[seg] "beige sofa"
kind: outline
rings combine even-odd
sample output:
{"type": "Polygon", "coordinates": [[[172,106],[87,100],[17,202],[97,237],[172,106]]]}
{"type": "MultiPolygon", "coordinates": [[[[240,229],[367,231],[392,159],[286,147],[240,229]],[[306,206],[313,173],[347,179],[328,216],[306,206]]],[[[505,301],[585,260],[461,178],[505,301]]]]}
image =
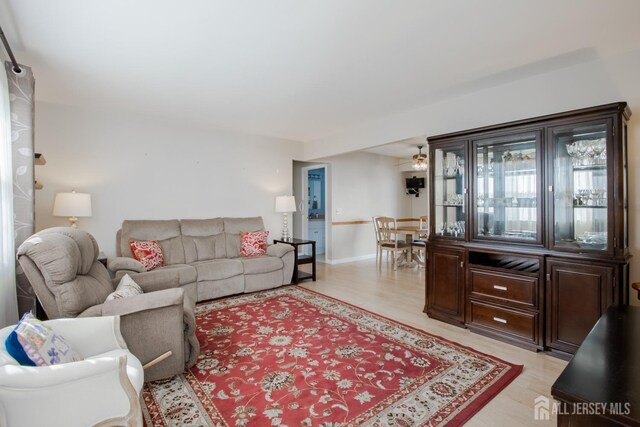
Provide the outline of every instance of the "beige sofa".
{"type": "Polygon", "coordinates": [[[180,285],[190,297],[197,301],[202,301],[229,295],[272,288],[291,283],[294,264],[293,246],[282,244],[268,245],[266,256],[252,257],[240,257],[240,232],[265,230],[261,216],[248,218],[223,218],[184,220],[125,220],[117,234],[117,249],[119,257],[108,259],[108,267],[118,278],[127,273],[132,275],[146,271],[144,266],[132,257],[129,241],[134,240],[158,240],[162,248],[165,266],[152,271],[177,274],[180,285]]]}

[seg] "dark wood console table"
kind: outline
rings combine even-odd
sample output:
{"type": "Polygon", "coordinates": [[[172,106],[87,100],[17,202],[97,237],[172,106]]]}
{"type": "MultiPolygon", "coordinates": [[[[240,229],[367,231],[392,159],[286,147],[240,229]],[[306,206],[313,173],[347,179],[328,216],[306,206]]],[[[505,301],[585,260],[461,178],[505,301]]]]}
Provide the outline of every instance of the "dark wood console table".
{"type": "Polygon", "coordinates": [[[292,245],[294,248],[295,261],[292,279],[292,283],[297,284],[302,280],[308,279],[312,279],[312,281],[316,281],[316,241],[293,238],[286,240],[282,240],[274,239],[274,243],[282,243],[292,245]],[[299,254],[299,246],[303,246],[305,245],[311,245],[312,251],[312,255],[299,254]],[[308,264],[308,263],[312,264],[312,273],[309,273],[299,270],[299,265],[308,264]]]}
{"type": "Polygon", "coordinates": [[[588,425],[593,426],[617,426],[621,425],[640,426],[640,308],[626,305],[610,306],[588,335],[568,365],[553,385],[551,391],[552,396],[560,402],[558,414],[558,426],[588,425]]]}

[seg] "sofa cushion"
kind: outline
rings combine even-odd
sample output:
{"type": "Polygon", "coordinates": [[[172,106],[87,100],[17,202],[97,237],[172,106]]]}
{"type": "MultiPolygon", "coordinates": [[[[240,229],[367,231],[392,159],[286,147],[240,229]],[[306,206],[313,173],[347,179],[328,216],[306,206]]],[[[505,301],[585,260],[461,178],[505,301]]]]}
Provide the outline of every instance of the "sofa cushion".
{"type": "Polygon", "coordinates": [[[97,242],[92,236],[83,231],[67,227],[54,227],[42,231],[32,236],[20,245],[17,255],[26,255],[34,261],[38,267],[47,271],[52,281],[61,282],[70,280],[78,274],[87,274],[98,257],[99,250],[97,242]],[[43,240],[40,236],[47,234],[47,239],[43,240]]]}
{"type": "Polygon", "coordinates": [[[244,274],[256,274],[267,273],[279,270],[283,268],[284,264],[281,258],[266,256],[260,256],[262,257],[239,258],[243,265],[244,270],[244,274]]]}
{"type": "Polygon", "coordinates": [[[87,275],[78,276],[71,281],[51,289],[55,297],[59,312],[62,317],[75,317],[81,312],[94,305],[103,303],[106,298],[113,290],[108,272],[101,263],[97,262],[87,275]]]}
{"type": "Polygon", "coordinates": [[[267,242],[269,231],[244,232],[240,232],[241,242],[241,247],[240,251],[242,257],[264,256],[266,252],[267,242]]]}
{"type": "Polygon", "coordinates": [[[181,220],[180,223],[185,254],[185,259],[186,263],[191,263],[197,261],[226,258],[225,238],[223,231],[223,222],[222,218],[214,218],[212,219],[181,220]]]}
{"type": "Polygon", "coordinates": [[[121,279],[115,291],[110,294],[106,299],[105,302],[114,299],[120,299],[142,294],[144,293],[142,289],[129,275],[130,274],[125,274],[121,279]]]}
{"type": "Polygon", "coordinates": [[[224,230],[224,223],[222,218],[214,218],[212,219],[202,219],[180,220],[181,232],[183,236],[188,236],[201,237],[221,234],[224,230]]]}
{"type": "Polygon", "coordinates": [[[220,259],[216,260],[202,261],[194,263],[193,265],[197,271],[198,282],[205,281],[209,281],[226,279],[234,276],[243,274],[243,264],[237,259],[220,259]]]}
{"type": "Polygon", "coordinates": [[[227,258],[235,258],[240,256],[240,232],[247,232],[260,231],[264,230],[264,225],[262,217],[249,217],[247,218],[223,218],[225,235],[226,253],[227,258]]]}
{"type": "Polygon", "coordinates": [[[148,272],[164,265],[164,257],[160,243],[156,240],[145,241],[135,240],[130,240],[130,246],[133,257],[143,265],[148,272]]]}
{"type": "Polygon", "coordinates": [[[185,264],[185,258],[184,251],[181,239],[180,224],[178,220],[124,220],[119,235],[119,245],[120,255],[133,258],[129,242],[131,240],[158,240],[161,246],[165,262],[165,265],[180,264],[185,264]]]}
{"type": "Polygon", "coordinates": [[[184,285],[196,282],[198,275],[195,267],[191,265],[183,264],[175,264],[173,265],[165,266],[153,271],[157,274],[160,272],[165,271],[177,271],[179,279],[179,285],[184,285]]]}
{"type": "Polygon", "coordinates": [[[226,258],[225,237],[223,233],[217,235],[205,236],[183,236],[182,238],[185,254],[185,259],[187,263],[198,261],[226,258]]]}
{"type": "Polygon", "coordinates": [[[21,245],[18,251],[18,256],[27,256],[35,265],[41,273],[47,288],[54,296],[58,311],[59,317],[76,317],[79,313],[96,304],[101,304],[114,289],[108,272],[101,263],[97,261],[98,246],[94,239],[87,233],[80,230],[52,228],[32,236],[21,245]],[[46,239],[41,238],[41,234],[48,234],[46,239]]]}

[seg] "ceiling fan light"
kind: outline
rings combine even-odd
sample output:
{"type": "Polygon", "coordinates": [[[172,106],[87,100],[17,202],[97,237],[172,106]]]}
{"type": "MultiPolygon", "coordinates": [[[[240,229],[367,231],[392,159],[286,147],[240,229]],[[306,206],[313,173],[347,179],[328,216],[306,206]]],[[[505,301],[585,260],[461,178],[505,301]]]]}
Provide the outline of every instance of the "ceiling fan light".
{"type": "Polygon", "coordinates": [[[427,169],[427,163],[422,160],[419,160],[412,165],[413,169],[419,171],[423,171],[427,169]]]}
{"type": "Polygon", "coordinates": [[[426,170],[428,165],[427,160],[427,156],[420,151],[423,147],[422,145],[418,145],[419,153],[415,155],[413,155],[413,161],[414,161],[412,166],[414,170],[421,171],[422,171],[426,170]]]}

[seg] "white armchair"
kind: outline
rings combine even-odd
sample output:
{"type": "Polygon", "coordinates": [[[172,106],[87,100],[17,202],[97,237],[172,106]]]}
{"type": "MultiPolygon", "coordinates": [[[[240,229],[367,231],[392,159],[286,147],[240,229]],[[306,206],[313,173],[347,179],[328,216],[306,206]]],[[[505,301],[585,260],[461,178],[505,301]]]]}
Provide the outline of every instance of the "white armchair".
{"type": "Polygon", "coordinates": [[[93,317],[50,320],[45,322],[57,333],[65,337],[69,344],[81,353],[86,360],[50,366],[20,366],[7,352],[3,342],[15,326],[0,329],[0,427],[27,426],[83,426],[142,426],[140,395],[144,380],[143,368],[138,359],[129,352],[120,332],[118,316],[93,317]]]}

